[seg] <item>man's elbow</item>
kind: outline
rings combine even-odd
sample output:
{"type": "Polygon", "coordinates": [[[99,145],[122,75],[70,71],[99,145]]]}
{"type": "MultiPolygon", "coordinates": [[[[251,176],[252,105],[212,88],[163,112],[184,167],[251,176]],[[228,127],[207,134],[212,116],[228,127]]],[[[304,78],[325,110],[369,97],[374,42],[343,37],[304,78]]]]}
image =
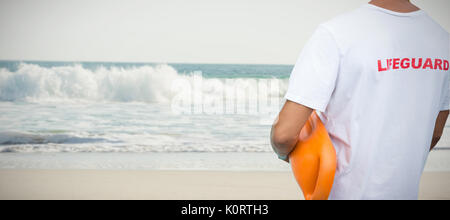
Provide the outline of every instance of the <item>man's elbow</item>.
{"type": "Polygon", "coordinates": [[[275,130],[274,129],[273,134],[271,139],[273,147],[277,154],[281,156],[287,156],[292,150],[292,146],[296,144],[297,140],[297,138],[290,136],[283,132],[279,132],[275,130]]]}
{"type": "Polygon", "coordinates": [[[272,137],[272,143],[278,147],[279,146],[283,147],[284,146],[288,145],[291,141],[292,143],[292,137],[291,139],[288,135],[282,134],[274,134],[272,137]]]}

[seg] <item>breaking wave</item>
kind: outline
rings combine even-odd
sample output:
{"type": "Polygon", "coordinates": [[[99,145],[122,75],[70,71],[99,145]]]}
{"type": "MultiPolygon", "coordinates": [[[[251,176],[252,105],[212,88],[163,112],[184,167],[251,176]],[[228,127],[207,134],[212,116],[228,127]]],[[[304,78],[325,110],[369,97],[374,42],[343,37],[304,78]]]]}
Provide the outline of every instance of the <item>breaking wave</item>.
{"type": "MultiPolygon", "coordinates": [[[[177,80],[187,80],[192,81],[195,73],[179,74],[175,68],[166,64],[154,66],[149,65],[134,67],[99,67],[95,69],[88,69],[78,64],[65,66],[49,67],[43,67],[36,64],[20,63],[15,71],[4,68],[0,68],[0,101],[15,101],[72,100],[106,101],[123,102],[169,102],[174,95],[172,89],[173,82],[177,80]]],[[[222,79],[201,77],[207,83],[213,84],[222,79]]],[[[283,84],[279,96],[284,95],[287,80],[280,80],[283,84]]],[[[253,79],[243,79],[248,81],[253,79]]]]}
{"type": "Polygon", "coordinates": [[[79,65],[48,68],[33,64],[20,64],[16,72],[12,72],[6,69],[0,69],[0,101],[20,101],[48,99],[70,99],[93,100],[100,100],[124,102],[138,101],[147,102],[166,102],[170,97],[171,83],[180,76],[175,69],[167,65],[151,66],[146,66],[131,68],[110,67],[110,68],[101,67],[95,70],[86,69],[79,65]]]}

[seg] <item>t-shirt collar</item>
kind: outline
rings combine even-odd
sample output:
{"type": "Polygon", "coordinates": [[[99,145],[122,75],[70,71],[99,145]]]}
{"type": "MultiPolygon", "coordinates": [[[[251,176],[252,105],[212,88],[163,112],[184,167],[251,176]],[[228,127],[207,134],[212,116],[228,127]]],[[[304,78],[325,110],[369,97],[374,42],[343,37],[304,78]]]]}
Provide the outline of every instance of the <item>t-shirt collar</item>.
{"type": "Polygon", "coordinates": [[[420,9],[416,11],[404,13],[400,12],[398,12],[390,10],[380,7],[377,6],[369,3],[368,3],[363,6],[364,7],[376,10],[389,14],[397,16],[409,17],[421,15],[425,13],[426,12],[420,9]]]}

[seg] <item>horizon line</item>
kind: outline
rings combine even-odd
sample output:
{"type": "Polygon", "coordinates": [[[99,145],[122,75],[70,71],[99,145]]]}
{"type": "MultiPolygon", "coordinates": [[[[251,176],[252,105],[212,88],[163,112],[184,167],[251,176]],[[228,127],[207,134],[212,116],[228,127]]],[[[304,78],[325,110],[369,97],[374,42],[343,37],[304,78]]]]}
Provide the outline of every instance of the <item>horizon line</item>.
{"type": "Polygon", "coordinates": [[[294,64],[284,64],[264,63],[231,63],[209,62],[203,62],[205,63],[197,62],[154,62],[132,61],[75,61],[59,60],[61,61],[55,60],[37,60],[15,59],[17,60],[11,59],[0,59],[0,62],[57,62],[61,63],[65,62],[78,63],[105,63],[138,64],[177,64],[198,65],[267,65],[290,66],[294,66],[294,64]]]}

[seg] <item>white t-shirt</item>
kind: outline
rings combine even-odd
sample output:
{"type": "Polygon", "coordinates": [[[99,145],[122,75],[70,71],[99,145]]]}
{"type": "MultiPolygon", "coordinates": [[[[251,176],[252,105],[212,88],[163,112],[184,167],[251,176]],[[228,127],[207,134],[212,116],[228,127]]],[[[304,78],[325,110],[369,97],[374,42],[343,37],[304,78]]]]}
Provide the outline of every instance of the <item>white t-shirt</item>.
{"type": "Polygon", "coordinates": [[[449,109],[450,96],[449,89],[449,34],[423,11],[408,13],[397,13],[367,3],[360,8],[320,25],[304,49],[292,73],[286,99],[317,110],[329,133],[337,153],[338,166],[330,199],[417,199],[420,181],[431,143],[436,119],[440,111],[449,109]]]}

